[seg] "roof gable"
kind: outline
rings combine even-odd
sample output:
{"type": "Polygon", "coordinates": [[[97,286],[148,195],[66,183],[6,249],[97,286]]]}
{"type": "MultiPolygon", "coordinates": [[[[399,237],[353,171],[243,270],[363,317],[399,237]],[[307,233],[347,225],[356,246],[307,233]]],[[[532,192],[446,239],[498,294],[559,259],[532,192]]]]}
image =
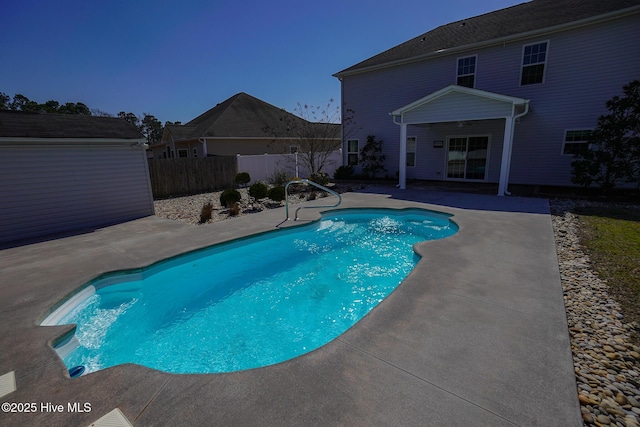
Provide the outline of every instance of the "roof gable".
{"type": "Polygon", "coordinates": [[[481,90],[454,85],[450,85],[409,104],[393,111],[389,115],[400,117],[401,123],[409,124],[416,123],[430,123],[473,120],[480,120],[509,117],[516,113],[516,107],[524,111],[529,101],[525,99],[481,90]]]}
{"type": "Polygon", "coordinates": [[[133,139],[138,140],[144,138],[135,126],[120,118],[67,114],[20,112],[16,111],[0,111],[0,137],[29,138],[95,139],[133,139]]]}
{"type": "Polygon", "coordinates": [[[533,0],[518,5],[447,24],[434,29],[337,73],[336,76],[378,67],[392,63],[415,59],[453,49],[502,39],[570,24],[640,5],[640,0],[533,0]]]}
{"type": "Polygon", "coordinates": [[[310,122],[300,117],[245,93],[241,92],[222,102],[184,125],[166,125],[161,142],[167,144],[171,138],[175,141],[197,140],[201,138],[295,138],[302,137],[301,133],[310,132],[314,135],[319,134],[323,135],[334,134],[337,140],[340,136],[340,124],[330,124],[333,128],[327,133],[327,124],[310,122]],[[316,125],[322,131],[314,131],[316,125]]]}
{"type": "MultiPolygon", "coordinates": [[[[189,134],[191,138],[212,137],[268,137],[273,135],[265,129],[277,129],[285,124],[285,116],[288,121],[301,121],[302,119],[282,109],[242,92],[237,94],[212,108],[184,125],[184,129],[190,128],[189,134]]],[[[186,133],[180,136],[185,137],[186,133]]]]}

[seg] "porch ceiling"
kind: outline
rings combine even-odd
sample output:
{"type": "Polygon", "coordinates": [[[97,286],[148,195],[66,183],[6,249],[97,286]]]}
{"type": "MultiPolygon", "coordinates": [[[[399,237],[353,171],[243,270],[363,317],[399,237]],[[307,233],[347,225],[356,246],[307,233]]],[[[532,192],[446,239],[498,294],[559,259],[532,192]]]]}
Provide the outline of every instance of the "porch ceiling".
{"type": "Polygon", "coordinates": [[[444,122],[479,120],[504,118],[513,116],[524,110],[529,100],[486,91],[454,85],[450,85],[389,113],[398,124],[420,124],[444,122]]]}

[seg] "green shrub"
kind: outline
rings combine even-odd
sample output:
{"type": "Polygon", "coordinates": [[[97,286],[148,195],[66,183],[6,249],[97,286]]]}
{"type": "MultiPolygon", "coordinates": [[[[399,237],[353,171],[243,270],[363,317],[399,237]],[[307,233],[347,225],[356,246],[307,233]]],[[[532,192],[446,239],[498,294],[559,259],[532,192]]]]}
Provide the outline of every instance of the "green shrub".
{"type": "Polygon", "coordinates": [[[350,179],[352,178],[354,174],[354,170],[353,166],[349,165],[345,166],[341,166],[336,169],[334,173],[334,179],[339,180],[345,180],[350,179]]]}
{"type": "Polygon", "coordinates": [[[323,172],[318,172],[309,176],[309,180],[321,185],[325,185],[329,183],[329,177],[327,173],[323,172]]]}
{"type": "Polygon", "coordinates": [[[220,198],[220,203],[222,206],[229,207],[234,203],[238,203],[241,199],[241,194],[235,189],[226,189],[221,193],[220,198]]]}
{"type": "Polygon", "coordinates": [[[260,199],[266,198],[268,193],[268,189],[267,185],[262,182],[258,181],[250,186],[249,191],[249,195],[252,197],[257,200],[260,199]]]}
{"type": "Polygon", "coordinates": [[[306,199],[307,201],[311,201],[316,199],[317,197],[317,195],[315,191],[310,192],[312,193],[307,194],[306,199]]]}
{"type": "Polygon", "coordinates": [[[246,172],[239,172],[235,177],[235,183],[240,186],[245,186],[251,181],[250,174],[246,172]]]}
{"type": "Polygon", "coordinates": [[[363,174],[368,178],[375,178],[379,173],[387,171],[384,165],[386,157],[382,152],[382,148],[383,140],[376,141],[374,134],[367,137],[367,143],[360,151],[360,163],[363,174]]]}
{"type": "Polygon", "coordinates": [[[209,202],[204,204],[201,210],[199,223],[202,224],[208,222],[212,217],[213,206],[211,202],[209,202]]]}
{"type": "Polygon", "coordinates": [[[282,186],[275,186],[268,191],[268,197],[272,200],[276,202],[280,202],[285,199],[285,188],[282,186]]]}

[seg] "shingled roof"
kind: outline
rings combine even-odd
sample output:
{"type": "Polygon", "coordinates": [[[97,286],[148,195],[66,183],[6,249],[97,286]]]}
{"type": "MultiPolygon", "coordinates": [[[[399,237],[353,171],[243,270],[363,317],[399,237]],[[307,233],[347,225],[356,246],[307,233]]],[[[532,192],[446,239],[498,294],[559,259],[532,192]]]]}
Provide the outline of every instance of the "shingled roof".
{"type": "MultiPolygon", "coordinates": [[[[181,140],[196,139],[205,137],[234,138],[258,138],[271,137],[273,133],[265,129],[276,129],[288,122],[302,121],[303,119],[248,94],[242,92],[233,96],[200,115],[184,125],[169,125],[167,129],[175,140],[181,140]]],[[[280,135],[287,132],[276,131],[280,135]]]]}
{"type": "Polygon", "coordinates": [[[283,117],[288,116],[293,120],[303,120],[284,110],[245,93],[240,92],[190,121],[185,126],[185,131],[189,128],[192,138],[214,137],[231,138],[259,138],[273,136],[266,129],[273,129],[282,123],[283,117]]]}
{"type": "Polygon", "coordinates": [[[0,137],[31,138],[47,138],[84,139],[88,138],[109,139],[134,139],[138,140],[144,138],[142,134],[133,125],[121,118],[67,114],[40,113],[12,111],[2,110],[0,114],[0,137]]]}
{"type": "Polygon", "coordinates": [[[460,49],[494,41],[501,41],[573,23],[585,20],[640,5],[640,0],[534,0],[518,5],[441,26],[350,67],[335,74],[338,77],[352,73],[373,69],[393,63],[420,59],[422,57],[452,49],[460,49]]]}

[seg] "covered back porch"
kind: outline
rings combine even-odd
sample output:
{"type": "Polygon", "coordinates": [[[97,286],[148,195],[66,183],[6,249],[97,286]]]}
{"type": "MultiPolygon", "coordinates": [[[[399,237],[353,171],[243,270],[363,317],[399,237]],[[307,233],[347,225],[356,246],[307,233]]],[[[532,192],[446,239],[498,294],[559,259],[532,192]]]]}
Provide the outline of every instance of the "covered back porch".
{"type": "MultiPolygon", "coordinates": [[[[399,162],[399,187],[405,190],[407,179],[407,165],[415,161],[415,148],[410,146],[415,143],[415,139],[408,137],[408,126],[424,127],[447,124],[452,124],[461,129],[472,123],[503,120],[504,126],[499,172],[498,195],[508,194],[508,183],[515,126],[517,120],[529,112],[529,100],[481,90],[454,85],[450,85],[389,113],[400,127],[399,162]],[[409,143],[411,150],[406,149],[409,143]]],[[[433,148],[445,148],[447,152],[447,168],[446,179],[467,179],[486,180],[486,166],[489,161],[488,154],[490,135],[476,135],[472,136],[449,137],[433,141],[433,148]]]]}

